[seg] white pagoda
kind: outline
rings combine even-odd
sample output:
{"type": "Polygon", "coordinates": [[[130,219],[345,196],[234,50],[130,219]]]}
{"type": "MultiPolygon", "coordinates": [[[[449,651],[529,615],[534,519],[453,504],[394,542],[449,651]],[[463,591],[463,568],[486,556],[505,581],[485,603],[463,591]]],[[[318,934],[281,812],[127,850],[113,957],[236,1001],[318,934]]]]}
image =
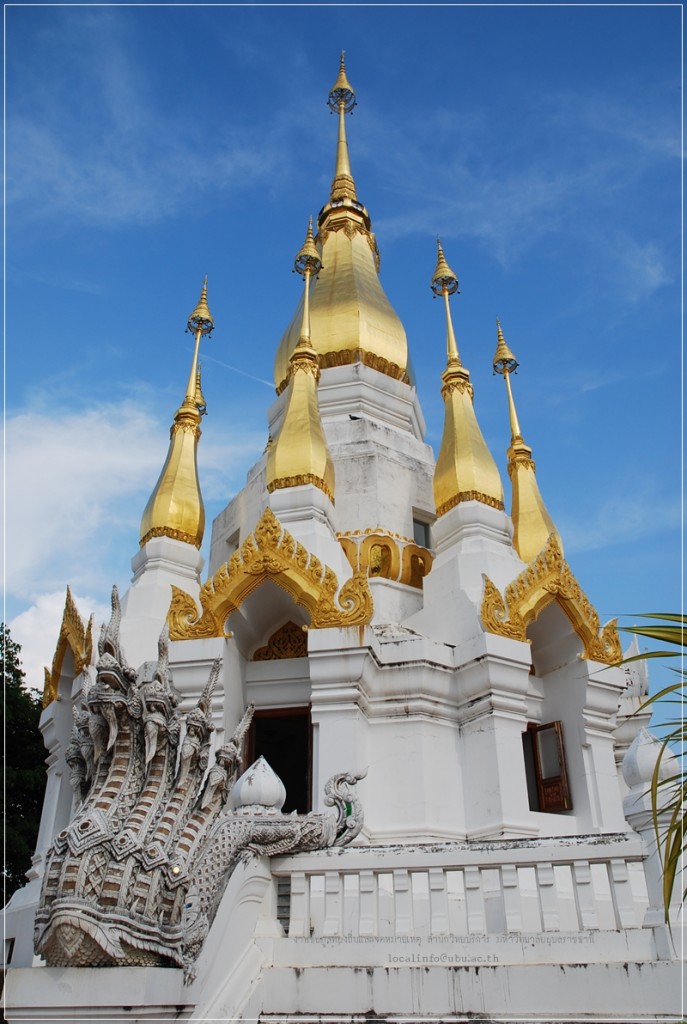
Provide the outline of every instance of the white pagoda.
{"type": "Polygon", "coordinates": [[[459,285],[440,245],[430,289],[444,300],[447,358],[440,383],[446,418],[438,457],[426,443],[405,331],[380,284],[378,246],[351,172],[345,118],[356,102],[342,59],[328,105],[339,115],[335,172],[330,195],[295,260],[305,282],[301,301],[277,348],[267,447],[240,491],[213,523],[207,578],[201,578],[204,511],[195,460],[204,405],[197,363],[201,339],[214,328],[205,287],[188,323],[197,342],[184,399],[173,420],[167,461],[145,509],[131,585],[98,637],[83,623],[69,592],[40,722],[48,753],[48,781],[38,843],[27,883],[5,910],[7,1020],[253,1020],[264,1022],[504,1020],[675,1020],[681,1011],[676,909],[667,926],[648,790],[659,745],[646,729],[645,676],[616,667],[622,653],[614,622],[603,626],[564,558],[563,543],[539,492],[531,450],[523,438],[510,384],[517,362],[497,321],[494,367],[506,383],[511,435],[506,461],[512,488],[511,515],[505,509],[501,473],[481,434],[452,322],[451,301],[459,285]]]}

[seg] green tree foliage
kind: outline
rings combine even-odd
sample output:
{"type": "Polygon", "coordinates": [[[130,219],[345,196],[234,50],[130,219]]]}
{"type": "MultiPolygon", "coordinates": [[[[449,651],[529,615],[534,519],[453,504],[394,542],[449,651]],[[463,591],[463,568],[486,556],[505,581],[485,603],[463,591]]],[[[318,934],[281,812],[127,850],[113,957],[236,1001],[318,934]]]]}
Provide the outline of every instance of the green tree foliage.
{"type": "MultiPolygon", "coordinates": [[[[687,684],[687,676],[683,670],[675,670],[678,679],[654,695],[642,707],[659,704],[668,714],[668,720],[662,724],[661,747],[651,782],[651,794],[655,834],[663,872],[663,892],[666,922],[669,922],[673,891],[678,877],[681,861],[687,849],[687,816],[685,812],[687,797],[687,772],[684,759],[686,739],[685,691],[687,684]],[[666,752],[678,755],[678,769],[665,777],[661,778],[666,752]]],[[[655,621],[651,625],[627,627],[625,631],[682,649],[682,659],[687,645],[687,615],[671,613],[651,613],[639,617],[655,621]]],[[[656,657],[676,657],[676,652],[670,648],[648,652],[626,659],[624,663],[656,657]]],[[[687,887],[682,894],[683,902],[687,897],[687,887]]]]}
{"type": "Polygon", "coordinates": [[[37,692],[24,687],[24,673],[21,665],[19,644],[12,640],[8,627],[0,622],[0,633],[4,686],[4,698],[2,710],[2,724],[5,740],[3,825],[4,829],[4,878],[6,899],[25,883],[25,872],[29,869],[36,842],[46,781],[45,748],[38,726],[41,710],[41,701],[37,692]]]}

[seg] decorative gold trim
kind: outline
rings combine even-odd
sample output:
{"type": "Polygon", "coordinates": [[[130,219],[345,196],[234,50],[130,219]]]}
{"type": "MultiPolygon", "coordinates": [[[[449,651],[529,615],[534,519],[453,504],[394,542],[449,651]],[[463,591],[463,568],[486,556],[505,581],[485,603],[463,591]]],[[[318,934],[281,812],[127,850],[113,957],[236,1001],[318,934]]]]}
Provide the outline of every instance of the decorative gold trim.
{"type": "Polygon", "coordinates": [[[423,579],[431,569],[434,557],[431,551],[418,545],[411,539],[381,528],[368,528],[364,530],[351,531],[336,535],[353,570],[362,572],[373,578],[384,578],[420,589],[423,587],[423,579]],[[378,547],[387,547],[390,551],[388,560],[383,557],[382,553],[373,550],[378,547]]]}
{"type": "Polygon", "coordinates": [[[267,486],[268,493],[271,493],[276,490],[299,486],[313,485],[319,488],[329,499],[334,505],[335,501],[334,496],[323,480],[314,474],[309,473],[279,478],[270,482],[267,486]]]}
{"type": "Polygon", "coordinates": [[[468,377],[449,375],[449,371],[444,373],[444,382],[441,389],[441,394],[444,399],[456,390],[462,394],[468,394],[470,399],[474,399],[474,389],[468,377]]]}
{"type": "Polygon", "coordinates": [[[163,536],[190,544],[199,549],[202,542],[198,540],[197,536],[169,527],[154,527],[148,531],[140,541],[140,547],[143,547],[150,539],[163,536]]]}
{"type": "Polygon", "coordinates": [[[364,538],[359,547],[359,567],[366,572],[369,577],[377,578],[381,577],[396,581],[400,577],[401,555],[397,544],[394,539],[379,533],[372,533],[364,538]]]}
{"type": "Polygon", "coordinates": [[[490,579],[484,575],[484,592],[481,610],[482,623],[485,631],[522,641],[527,641],[526,629],[552,601],[556,600],[569,619],[575,632],[583,642],[583,659],[609,664],[616,664],[623,656],[615,618],[601,628],[598,615],[579,585],[566,561],[557,535],[552,533],[538,556],[520,575],[507,586],[504,598],[490,579]]]}
{"type": "Polygon", "coordinates": [[[42,705],[45,709],[56,698],[65,654],[68,649],[72,652],[75,678],[82,672],[83,668],[91,662],[92,654],[92,635],[93,617],[90,618],[87,626],[85,626],[74,601],[70,588],[67,587],[66,597],[61,626],[52,663],[51,669],[45,668],[45,678],[42,705]]]}
{"type": "Polygon", "coordinates": [[[459,492],[446,502],[437,508],[437,517],[440,517],[452,508],[463,502],[475,500],[501,511],[504,511],[504,503],[484,493],[473,490],[459,492]]]}
{"type": "Polygon", "coordinates": [[[340,541],[345,538],[350,538],[359,539],[374,534],[380,536],[393,538],[407,544],[414,544],[413,539],[386,529],[379,527],[367,527],[369,528],[340,532],[335,535],[340,541]]]}
{"type": "Polygon", "coordinates": [[[252,661],[276,660],[298,658],[307,656],[307,639],[303,627],[289,620],[276,630],[269,638],[267,644],[257,649],[252,656],[252,661]]]}
{"type": "Polygon", "coordinates": [[[507,466],[509,475],[512,478],[518,467],[522,467],[526,469],[531,469],[534,473],[536,469],[535,461],[526,453],[521,451],[509,454],[514,451],[512,448],[508,450],[509,457],[507,466]]]}
{"type": "Polygon", "coordinates": [[[365,223],[357,220],[347,218],[345,219],[329,220],[326,226],[321,226],[314,242],[322,247],[331,233],[341,231],[351,240],[357,234],[363,235],[366,239],[374,257],[376,270],[379,275],[381,263],[381,258],[375,234],[366,227],[365,223]]]}
{"type": "Polygon", "coordinates": [[[182,406],[175,421],[170,428],[170,441],[178,433],[188,433],[199,439],[202,433],[197,418],[197,414],[192,411],[186,410],[182,406]]]}
{"type": "Polygon", "coordinates": [[[340,589],[335,573],[295,540],[267,507],[253,533],[222,567],[201,588],[199,598],[202,612],[199,616],[195,600],[175,586],[167,618],[170,628],[170,639],[175,640],[226,636],[224,625],[226,620],[260,584],[269,579],[287,592],[310,616],[310,628],[369,624],[373,611],[372,596],[364,573],[355,573],[340,589]]]}
{"type": "Polygon", "coordinates": [[[434,557],[428,549],[411,542],[404,549],[402,553],[402,564],[400,582],[422,590],[424,577],[430,572],[434,557]]]}
{"type": "Polygon", "coordinates": [[[358,545],[348,537],[337,534],[337,537],[351,566],[353,572],[357,572],[359,567],[358,564],[358,545]]]}
{"type": "MultiPolygon", "coordinates": [[[[336,366],[351,365],[360,362],[393,379],[409,384],[410,378],[407,372],[403,370],[395,363],[373,353],[368,352],[360,348],[323,353],[319,358],[319,365],[321,369],[331,368],[336,366]]],[[[277,395],[281,394],[289,383],[290,376],[287,376],[276,388],[277,395]]]]}

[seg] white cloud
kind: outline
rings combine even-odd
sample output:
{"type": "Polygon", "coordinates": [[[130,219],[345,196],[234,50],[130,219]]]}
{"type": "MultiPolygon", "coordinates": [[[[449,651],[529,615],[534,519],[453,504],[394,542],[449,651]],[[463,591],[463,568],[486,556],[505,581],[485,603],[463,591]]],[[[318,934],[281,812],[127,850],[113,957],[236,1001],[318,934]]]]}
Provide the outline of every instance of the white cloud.
{"type": "MultiPolygon", "coordinates": [[[[87,14],[64,14],[62,26],[57,20],[53,30],[61,36],[60,56],[48,62],[32,80],[22,75],[23,89],[13,91],[7,114],[7,204],[20,204],[23,218],[75,219],[86,224],[113,226],[123,223],[153,223],[196,199],[209,184],[234,189],[265,179],[278,164],[281,155],[273,133],[247,129],[237,136],[229,118],[211,129],[212,145],[208,146],[208,126],[196,110],[176,109],[156,94],[157,84],[144,64],[136,60],[129,36],[132,26],[116,12],[101,10],[87,14]],[[73,78],[78,67],[78,91],[73,78]]],[[[17,54],[22,38],[13,37],[17,54]]]]}
{"type": "Polygon", "coordinates": [[[578,513],[575,521],[565,521],[559,518],[558,527],[564,539],[566,552],[571,553],[599,550],[613,546],[636,542],[651,535],[659,535],[668,530],[678,530],[681,525],[681,508],[678,500],[660,502],[654,493],[617,494],[595,510],[585,523],[582,511],[578,513]]]}
{"type": "Polygon", "coordinates": [[[161,441],[164,447],[164,434],[160,424],[130,402],[93,409],[52,414],[41,411],[25,411],[6,419],[6,526],[7,548],[6,582],[8,591],[25,597],[68,583],[70,566],[77,576],[71,580],[88,578],[88,562],[93,557],[96,534],[124,520],[133,523],[141,512],[140,500],[132,505],[130,499],[153,481],[161,466],[161,441]]]}
{"type": "MultiPolygon", "coordinates": [[[[136,547],[140,517],[164,462],[171,416],[163,422],[130,400],[85,409],[51,412],[33,408],[6,418],[6,529],[7,547],[6,586],[9,593],[26,601],[69,584],[82,590],[99,592],[114,582],[106,568],[110,552],[134,554],[136,547]]],[[[218,494],[229,497],[229,487],[264,447],[264,436],[233,429],[230,442],[203,436],[199,457],[203,490],[206,497],[218,494]]]]}

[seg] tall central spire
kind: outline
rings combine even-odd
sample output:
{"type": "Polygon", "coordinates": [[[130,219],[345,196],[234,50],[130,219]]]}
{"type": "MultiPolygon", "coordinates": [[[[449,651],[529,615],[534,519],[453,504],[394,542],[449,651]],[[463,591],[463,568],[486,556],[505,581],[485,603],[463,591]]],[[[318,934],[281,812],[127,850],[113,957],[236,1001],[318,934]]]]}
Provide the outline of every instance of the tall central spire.
{"type": "Polygon", "coordinates": [[[346,134],[345,115],[352,112],[357,103],[354,92],[347,78],[345,68],[345,55],[343,50],[340,57],[340,65],[338,77],[328,96],[328,105],[332,111],[338,113],[339,121],[339,126],[334,179],[331,187],[330,200],[334,202],[343,199],[357,200],[355,184],[351,171],[346,134]]]}
{"type": "MultiPolygon", "coordinates": [[[[317,353],[321,369],[363,363],[394,379],[409,383],[407,341],[403,327],[384,292],[379,280],[379,254],[368,211],[359,200],[351,170],[346,132],[346,116],[356,105],[355,93],[348,79],[342,52],[337,79],[329,93],[327,103],[331,111],[339,116],[334,176],[329,199],[320,211],[317,220],[318,233],[314,241],[320,251],[324,268],[311,289],[310,312],[312,327],[312,345],[317,353]]],[[[303,310],[302,301],[279,345],[275,360],[275,384],[279,393],[287,386],[290,372],[290,358],[299,343],[303,310]]]]}

